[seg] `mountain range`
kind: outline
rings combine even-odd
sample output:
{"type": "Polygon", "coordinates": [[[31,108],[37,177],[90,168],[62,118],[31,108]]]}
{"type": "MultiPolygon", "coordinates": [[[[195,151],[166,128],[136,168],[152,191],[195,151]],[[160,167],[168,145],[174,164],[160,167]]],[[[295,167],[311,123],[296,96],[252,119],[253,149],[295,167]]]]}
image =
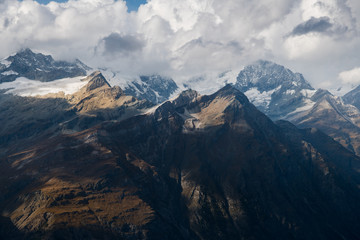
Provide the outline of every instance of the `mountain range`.
{"type": "MultiPolygon", "coordinates": [[[[356,89],[341,98],[321,89],[315,90],[302,76],[274,63],[260,60],[240,72],[234,85],[227,84],[211,95],[203,95],[194,90],[188,89],[171,98],[179,89],[174,80],[156,75],[119,80],[121,74],[115,73],[109,79],[110,70],[89,72],[90,68],[83,64],[74,64],[87,73],[83,75],[61,75],[54,79],[34,79],[55,85],[61,79],[67,78],[77,83],[77,90],[69,93],[49,91],[41,95],[25,96],[4,87],[0,95],[0,120],[3,126],[0,133],[0,238],[5,239],[360,239],[360,161],[357,129],[359,120],[356,104],[356,89]],[[126,90],[125,86],[133,86],[136,91],[126,90]]],[[[22,78],[32,81],[31,74],[18,71],[17,77],[0,84],[8,86],[22,78]]],[[[14,63],[8,57],[4,65],[8,68],[14,63]]],[[[42,69],[28,59],[30,65],[42,69]]],[[[29,53],[41,58],[45,55],[29,53]]]]}
{"type": "Polygon", "coordinates": [[[274,63],[266,61],[259,61],[251,65],[246,67],[239,73],[235,87],[245,93],[256,107],[274,120],[287,120],[301,128],[316,127],[333,138],[351,151],[359,155],[360,153],[360,111],[356,102],[356,97],[360,89],[356,88],[342,97],[333,95],[329,91],[322,89],[315,90],[304,78],[301,74],[292,72],[284,67],[274,63]]]}
{"type": "MultiPolygon", "coordinates": [[[[80,79],[75,77],[84,77],[95,70],[76,59],[74,62],[56,61],[49,55],[45,55],[41,53],[35,53],[29,49],[24,49],[9,57],[0,61],[0,83],[9,83],[0,85],[0,89],[10,89],[14,88],[18,95],[27,96],[43,95],[47,93],[62,91],[66,93],[67,85],[79,84],[80,79]],[[45,84],[37,83],[32,92],[29,92],[28,85],[35,85],[37,81],[44,82],[53,82],[50,84],[45,84]],[[43,92],[38,90],[46,87],[47,91],[43,92]],[[23,84],[25,89],[20,89],[23,84]],[[59,86],[55,91],[54,86],[59,86]],[[38,80],[36,81],[28,81],[30,80],[38,80]]],[[[121,86],[124,92],[140,99],[146,99],[156,104],[165,101],[179,89],[173,79],[154,74],[149,76],[143,75],[128,77],[124,76],[120,73],[105,69],[101,70],[111,84],[121,86]]],[[[73,94],[73,91],[68,92],[73,94]]]]}

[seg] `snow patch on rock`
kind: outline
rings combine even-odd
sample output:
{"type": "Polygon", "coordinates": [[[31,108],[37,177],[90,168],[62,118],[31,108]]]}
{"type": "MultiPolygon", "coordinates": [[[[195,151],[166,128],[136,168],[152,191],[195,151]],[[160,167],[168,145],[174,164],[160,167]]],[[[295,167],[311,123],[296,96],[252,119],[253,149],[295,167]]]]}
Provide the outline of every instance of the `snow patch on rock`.
{"type": "Polygon", "coordinates": [[[7,71],[0,73],[5,76],[14,75],[20,75],[16,72],[11,70],[9,71],[7,71]]]}
{"type": "Polygon", "coordinates": [[[271,97],[273,93],[281,88],[281,86],[278,87],[274,89],[273,90],[260,92],[257,88],[252,88],[247,91],[244,93],[248,98],[255,106],[259,106],[268,107],[271,101],[271,97]]]}
{"type": "Polygon", "coordinates": [[[311,98],[316,92],[318,90],[313,89],[315,90],[307,89],[302,89],[300,92],[303,96],[307,98],[311,98]]]}
{"type": "Polygon", "coordinates": [[[10,67],[11,63],[11,62],[5,59],[3,59],[0,61],[0,65],[1,64],[5,65],[6,68],[10,67]]]}

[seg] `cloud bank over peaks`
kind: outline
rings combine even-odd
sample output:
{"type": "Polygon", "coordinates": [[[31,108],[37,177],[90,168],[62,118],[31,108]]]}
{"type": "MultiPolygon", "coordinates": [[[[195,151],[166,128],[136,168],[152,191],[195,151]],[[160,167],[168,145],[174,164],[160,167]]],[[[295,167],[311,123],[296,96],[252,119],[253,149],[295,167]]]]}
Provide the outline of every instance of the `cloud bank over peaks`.
{"type": "Polygon", "coordinates": [[[184,82],[196,76],[207,74],[212,75],[241,67],[259,59],[271,60],[302,73],[316,87],[338,84],[338,77],[340,73],[360,66],[360,58],[357,54],[360,50],[359,28],[360,30],[360,3],[356,0],[260,0],[255,2],[248,0],[225,0],[221,1],[211,0],[148,0],[147,4],[141,5],[137,11],[128,12],[125,0],[70,0],[65,3],[51,2],[44,6],[32,0],[17,1],[11,0],[0,0],[0,57],[4,57],[22,48],[28,47],[38,51],[54,55],[58,59],[80,59],[93,67],[107,67],[126,74],[147,74],[158,73],[173,77],[177,81],[184,82]]]}

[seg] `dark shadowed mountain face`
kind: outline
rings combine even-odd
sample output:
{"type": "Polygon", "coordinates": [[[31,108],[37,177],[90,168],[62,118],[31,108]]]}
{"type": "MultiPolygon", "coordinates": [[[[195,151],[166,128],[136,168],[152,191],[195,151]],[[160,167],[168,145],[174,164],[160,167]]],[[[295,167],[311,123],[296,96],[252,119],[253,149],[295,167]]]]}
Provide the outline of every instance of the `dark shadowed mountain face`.
{"type": "MultiPolygon", "coordinates": [[[[0,208],[3,222],[9,226],[9,232],[0,227],[0,233],[6,236],[24,236],[28,238],[67,239],[287,239],[360,239],[360,193],[358,187],[360,183],[360,159],[321,132],[314,129],[300,130],[288,122],[274,123],[254,107],[242,93],[229,85],[214,94],[209,96],[202,96],[191,90],[184,92],[177,98],[145,112],[114,121],[109,119],[85,130],[36,140],[29,145],[10,150],[0,159],[0,208]]],[[[92,96],[84,90],[86,95],[88,109],[77,105],[76,112],[89,109],[92,96]]],[[[96,108],[91,108],[92,114],[96,114],[96,108]]],[[[105,90],[100,88],[98,94],[105,90]]]]}
{"type": "Polygon", "coordinates": [[[73,77],[80,76],[85,76],[87,70],[91,69],[78,60],[72,63],[64,61],[55,61],[51,56],[33,52],[29,49],[26,49],[19,52],[14,55],[7,58],[0,63],[0,82],[10,82],[14,80],[19,77],[25,77],[32,80],[37,80],[45,82],[63,78],[73,77]]]}

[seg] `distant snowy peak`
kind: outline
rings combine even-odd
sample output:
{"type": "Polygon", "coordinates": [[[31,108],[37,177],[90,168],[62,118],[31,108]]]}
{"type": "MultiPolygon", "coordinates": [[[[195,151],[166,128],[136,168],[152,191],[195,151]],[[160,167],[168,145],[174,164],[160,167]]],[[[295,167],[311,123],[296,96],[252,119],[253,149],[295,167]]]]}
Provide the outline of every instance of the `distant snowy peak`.
{"type": "Polygon", "coordinates": [[[246,67],[239,74],[237,78],[236,87],[242,91],[245,92],[251,88],[256,87],[260,92],[273,90],[279,87],[288,89],[309,89],[313,90],[312,86],[308,83],[300,73],[294,73],[290,70],[282,66],[269,61],[259,60],[253,64],[246,67]]]}
{"type": "Polygon", "coordinates": [[[155,104],[161,103],[167,100],[179,90],[178,86],[172,78],[161,76],[156,74],[147,76],[143,75],[139,76],[128,76],[119,72],[114,72],[110,70],[106,69],[101,69],[102,73],[109,82],[112,87],[116,85],[121,87],[126,95],[130,95],[135,97],[139,99],[145,99],[155,104]]]}
{"type": "Polygon", "coordinates": [[[300,73],[295,73],[283,66],[268,61],[260,60],[246,67],[239,73],[235,86],[236,88],[245,93],[251,102],[263,112],[273,119],[283,119],[289,114],[300,109],[308,109],[311,104],[310,98],[315,92],[314,88],[308,83],[300,73]]]}
{"type": "Polygon", "coordinates": [[[55,61],[50,55],[46,55],[39,53],[35,53],[29,49],[25,49],[5,59],[0,62],[0,82],[10,82],[14,81],[19,77],[24,77],[31,80],[36,80],[40,81],[45,82],[51,81],[59,79],[70,78],[81,76],[86,76],[87,72],[91,69],[79,60],[75,60],[74,62],[59,61],[55,61]]]}
{"type": "Polygon", "coordinates": [[[145,99],[155,104],[161,103],[169,99],[172,94],[175,93],[178,88],[177,84],[171,78],[163,77],[159,75],[153,75],[149,76],[141,76],[128,83],[124,90],[125,94],[134,96],[140,99],[145,99]]]}

